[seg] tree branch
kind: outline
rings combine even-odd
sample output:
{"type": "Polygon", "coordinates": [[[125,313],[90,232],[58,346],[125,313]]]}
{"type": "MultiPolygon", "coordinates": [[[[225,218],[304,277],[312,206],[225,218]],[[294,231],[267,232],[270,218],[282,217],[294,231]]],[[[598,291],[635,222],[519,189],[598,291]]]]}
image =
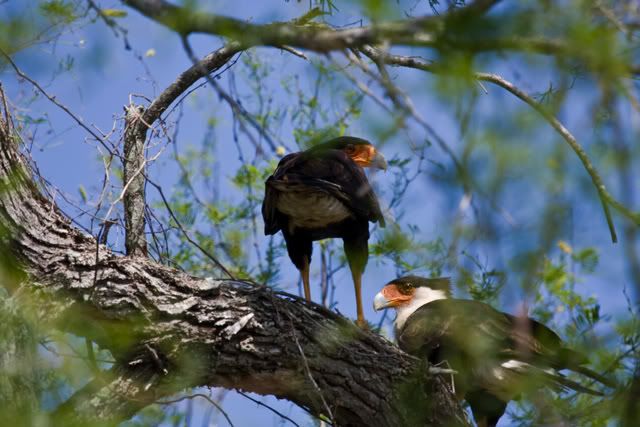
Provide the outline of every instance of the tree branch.
{"type": "MultiPolygon", "coordinates": [[[[640,213],[634,212],[616,199],[606,188],[603,180],[582,146],[563,124],[547,109],[512,83],[496,74],[476,72],[472,75],[479,81],[485,81],[501,87],[511,93],[531,107],[545,119],[567,143],[576,154],[583,165],[599,195],[613,242],[617,242],[617,236],[609,208],[611,206],[624,216],[635,224],[640,224],[640,213]]],[[[421,70],[433,73],[441,73],[442,71],[437,65],[415,57],[392,55],[366,45],[360,50],[375,62],[382,61],[388,64],[421,70]]]]}
{"type": "Polygon", "coordinates": [[[145,236],[145,209],[146,205],[145,188],[145,143],[147,127],[145,123],[140,124],[144,110],[143,106],[131,104],[125,107],[126,113],[125,122],[123,168],[124,174],[124,184],[126,188],[124,196],[125,232],[125,244],[127,256],[147,256],[147,244],[145,236]]]}
{"type": "Polygon", "coordinates": [[[243,49],[258,46],[269,46],[282,48],[287,46],[301,48],[323,53],[332,51],[386,43],[397,45],[422,46],[447,49],[453,47],[474,52],[509,50],[523,50],[545,54],[559,55],[568,53],[568,46],[561,40],[538,37],[509,36],[505,37],[478,39],[477,34],[465,35],[464,32],[471,20],[480,18],[500,0],[479,0],[464,7],[451,9],[448,13],[441,15],[427,16],[397,21],[385,21],[355,28],[335,29],[328,25],[306,20],[295,19],[290,22],[277,22],[265,24],[257,24],[213,13],[196,10],[192,7],[176,6],[164,0],[121,0],[125,4],[151,19],[184,36],[194,33],[201,33],[224,36],[238,42],[243,49]]]}
{"type": "Polygon", "coordinates": [[[429,374],[421,362],[401,351],[381,337],[358,328],[350,321],[318,305],[307,303],[298,297],[246,282],[229,280],[200,279],[143,258],[119,257],[101,245],[99,259],[95,258],[96,239],[72,227],[53,202],[43,197],[33,182],[25,162],[19,154],[8,125],[0,123],[0,221],[5,250],[10,250],[28,276],[21,288],[21,298],[34,298],[32,306],[41,320],[64,331],[86,337],[112,353],[117,363],[111,372],[94,380],[54,413],[54,420],[71,415],[72,424],[81,425],[91,422],[116,423],[128,418],[145,405],[186,388],[206,385],[232,388],[285,398],[319,416],[328,412],[326,403],[338,425],[374,425],[378,426],[467,424],[464,413],[449,390],[446,378],[429,374]],[[424,411],[410,411],[416,400],[424,407],[424,411]]]}
{"type": "MultiPolygon", "coordinates": [[[[370,25],[354,28],[336,29],[328,25],[311,21],[318,15],[311,12],[303,17],[286,22],[276,22],[265,24],[256,24],[225,16],[198,10],[190,6],[177,6],[164,0],[120,0],[125,4],[151,19],[169,28],[184,37],[193,33],[202,33],[227,37],[238,43],[241,49],[259,46],[270,46],[282,49],[301,48],[322,53],[372,45],[420,46],[434,48],[446,53],[455,50],[472,53],[514,51],[555,56],[565,62],[571,58],[588,65],[595,72],[601,72],[602,65],[592,51],[567,39],[543,36],[514,34],[488,37],[482,32],[477,32],[477,28],[488,28],[494,26],[499,19],[513,19],[513,17],[501,18],[484,16],[501,0],[477,0],[462,7],[452,8],[446,13],[396,21],[375,22],[370,25]]],[[[613,56],[607,66],[616,67],[630,75],[640,74],[640,65],[619,61],[613,56]]]]}
{"type": "Polygon", "coordinates": [[[162,92],[149,106],[144,113],[141,126],[146,124],[150,125],[154,123],[171,104],[194,83],[199,79],[221,68],[233,58],[237,53],[242,51],[239,44],[232,42],[209,54],[201,60],[179,75],[177,79],[162,92]]]}

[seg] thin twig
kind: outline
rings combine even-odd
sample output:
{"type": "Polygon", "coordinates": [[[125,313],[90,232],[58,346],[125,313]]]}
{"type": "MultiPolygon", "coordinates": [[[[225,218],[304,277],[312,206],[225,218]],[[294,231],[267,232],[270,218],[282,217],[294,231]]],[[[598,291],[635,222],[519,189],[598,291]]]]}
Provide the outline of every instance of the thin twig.
{"type": "Polygon", "coordinates": [[[85,337],[85,345],[87,352],[87,357],[89,364],[90,367],[94,375],[97,376],[100,374],[100,370],[97,363],[95,353],[93,347],[93,343],[90,339],[85,337]]]}
{"type": "Polygon", "coordinates": [[[159,193],[167,210],[179,229],[185,237],[190,243],[196,247],[207,257],[211,260],[232,280],[236,280],[233,274],[216,258],[207,251],[199,244],[191,238],[178,219],[171,208],[169,203],[165,196],[161,186],[150,180],[147,175],[147,183],[151,184],[159,193]]]}
{"type": "Polygon", "coordinates": [[[4,50],[0,47],[0,53],[9,63],[18,75],[30,83],[41,93],[54,104],[60,108],[66,113],[87,132],[104,146],[107,150],[111,151],[113,149],[108,146],[107,142],[91,129],[80,117],[75,115],[68,107],[58,101],[55,96],[51,95],[40,86],[37,81],[36,81],[24,73],[4,50]]]}
{"type": "Polygon", "coordinates": [[[562,137],[569,145],[577,155],[591,179],[599,195],[612,240],[615,244],[618,241],[616,232],[608,205],[612,206],[625,216],[636,224],[640,224],[640,215],[633,212],[621,203],[616,200],[607,190],[602,179],[592,163],[583,147],[556,117],[531,97],[510,82],[498,75],[489,73],[474,73],[475,77],[479,80],[486,81],[499,86],[505,89],[526,103],[539,113],[562,137]]]}
{"type": "Polygon", "coordinates": [[[305,54],[298,50],[289,46],[281,46],[281,49],[290,53],[303,59],[308,60],[307,56],[305,54]]]}
{"type": "MultiPolygon", "coordinates": [[[[476,72],[473,76],[478,80],[488,82],[503,88],[523,101],[540,114],[562,137],[577,155],[591,179],[597,191],[602,203],[605,216],[613,243],[617,242],[617,236],[608,206],[611,206],[624,216],[636,224],[640,224],[640,214],[633,211],[625,206],[611,195],[606,188],[602,179],[582,146],[555,116],[534,99],[509,81],[496,74],[476,72]]],[[[437,66],[415,57],[410,57],[387,54],[368,46],[361,49],[367,56],[377,58],[389,64],[418,69],[429,72],[436,73],[440,72],[437,66]]]]}
{"type": "Polygon", "coordinates": [[[189,400],[198,397],[202,398],[208,401],[212,405],[223,415],[230,426],[235,427],[226,411],[217,403],[207,395],[200,393],[196,393],[189,395],[185,396],[173,400],[163,401],[156,401],[155,403],[163,405],[167,405],[180,402],[185,400],[189,400]]]}
{"type": "Polygon", "coordinates": [[[276,152],[277,145],[268,133],[244,107],[223,90],[217,82],[210,76],[197,59],[187,38],[182,37],[183,48],[194,65],[194,67],[199,67],[199,70],[202,75],[216,91],[220,97],[226,101],[234,113],[244,118],[258,133],[264,137],[272,151],[276,152]]]}
{"type": "Polygon", "coordinates": [[[300,427],[298,423],[297,423],[289,417],[276,410],[276,409],[256,399],[255,399],[243,392],[238,390],[237,392],[242,396],[261,406],[266,408],[283,419],[287,420],[295,426],[300,427]]]}

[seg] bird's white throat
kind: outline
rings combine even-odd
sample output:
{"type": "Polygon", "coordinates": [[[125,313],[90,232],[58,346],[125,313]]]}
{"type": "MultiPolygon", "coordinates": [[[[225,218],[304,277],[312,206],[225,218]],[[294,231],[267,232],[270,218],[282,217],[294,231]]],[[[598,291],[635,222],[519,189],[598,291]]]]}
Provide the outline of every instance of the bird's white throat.
{"type": "Polygon", "coordinates": [[[396,330],[400,331],[403,327],[408,317],[420,307],[430,302],[441,299],[446,299],[447,297],[446,293],[441,290],[437,290],[427,287],[417,287],[415,291],[414,295],[409,304],[396,307],[397,316],[395,322],[396,330]]]}

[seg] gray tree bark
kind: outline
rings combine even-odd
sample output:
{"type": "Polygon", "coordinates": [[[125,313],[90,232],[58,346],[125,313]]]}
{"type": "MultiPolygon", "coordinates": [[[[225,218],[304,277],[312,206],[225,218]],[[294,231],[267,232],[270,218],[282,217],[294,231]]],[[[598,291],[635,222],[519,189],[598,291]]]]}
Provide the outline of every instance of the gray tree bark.
{"type": "Polygon", "coordinates": [[[126,254],[130,256],[147,256],[147,247],[145,231],[145,209],[146,205],[145,184],[146,161],[145,156],[145,144],[147,125],[143,122],[144,106],[131,104],[125,107],[126,113],[124,139],[124,152],[123,167],[125,188],[124,201],[125,228],[127,232],[125,238],[126,254]]]}
{"type": "Polygon", "coordinates": [[[371,332],[359,329],[349,320],[318,305],[306,302],[298,297],[248,282],[195,277],[144,258],[117,256],[90,236],[73,227],[52,201],[42,195],[17,147],[9,125],[5,120],[0,123],[0,219],[3,258],[11,254],[26,274],[19,287],[5,284],[25,304],[30,304],[42,320],[63,331],[86,337],[111,352],[117,362],[111,370],[94,379],[53,414],[55,421],[83,425],[92,422],[113,424],[129,418],[142,408],[160,398],[191,387],[216,386],[274,395],[292,401],[315,415],[330,418],[335,425],[378,426],[467,424],[464,413],[448,387],[448,378],[428,375],[422,362],[404,353],[385,339],[371,332]]]}

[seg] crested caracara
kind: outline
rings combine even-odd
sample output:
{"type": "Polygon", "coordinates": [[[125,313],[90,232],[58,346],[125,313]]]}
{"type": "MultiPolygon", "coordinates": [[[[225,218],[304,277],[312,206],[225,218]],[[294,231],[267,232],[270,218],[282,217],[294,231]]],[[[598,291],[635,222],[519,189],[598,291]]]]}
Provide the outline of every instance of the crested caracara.
{"type": "Polygon", "coordinates": [[[505,411],[508,402],[518,397],[522,392],[546,386],[559,390],[568,389],[597,395],[601,394],[563,376],[558,371],[564,369],[574,371],[613,388],[614,382],[583,366],[587,361],[583,355],[567,348],[557,334],[543,324],[525,316],[519,317],[498,311],[486,304],[476,301],[451,298],[449,278],[430,279],[414,276],[407,276],[390,281],[375,297],[373,309],[380,310],[392,306],[397,312],[395,327],[399,347],[406,352],[427,360],[434,365],[446,363],[455,372],[454,379],[455,392],[458,397],[467,401],[479,426],[495,426],[505,411]]]}
{"type": "Polygon", "coordinates": [[[312,252],[312,242],[328,238],[343,238],[345,252],[354,282],[357,307],[357,321],[362,327],[365,323],[361,298],[361,278],[368,260],[369,222],[378,222],[384,227],[384,219],[377,199],[362,168],[367,167],[386,169],[387,164],[384,158],[369,141],[353,137],[339,137],[301,152],[289,154],[280,161],[275,171],[266,181],[262,211],[266,235],[272,235],[281,230],[285,240],[290,259],[301,273],[304,287],[305,298],[310,302],[309,268],[312,252]]]}

